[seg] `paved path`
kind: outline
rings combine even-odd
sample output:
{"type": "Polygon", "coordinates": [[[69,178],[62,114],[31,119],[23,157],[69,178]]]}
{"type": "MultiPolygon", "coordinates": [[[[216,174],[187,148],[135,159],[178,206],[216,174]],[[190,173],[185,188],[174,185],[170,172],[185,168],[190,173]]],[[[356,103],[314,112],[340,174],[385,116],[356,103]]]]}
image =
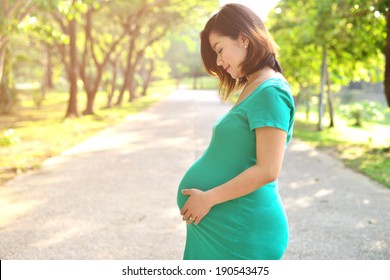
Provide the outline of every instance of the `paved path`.
{"type": "MultiPolygon", "coordinates": [[[[191,163],[200,155],[209,142],[212,123],[230,107],[220,102],[214,93],[207,92],[180,91],[141,114],[132,116],[124,123],[104,131],[66,152],[61,156],[48,160],[41,170],[20,176],[0,188],[0,259],[181,259],[185,236],[185,227],[180,218],[176,203],[176,188],[182,176],[191,163]]],[[[346,168],[338,161],[295,140],[288,147],[280,180],[280,188],[290,222],[291,236],[285,259],[390,259],[390,190],[385,188],[346,168]]]]}

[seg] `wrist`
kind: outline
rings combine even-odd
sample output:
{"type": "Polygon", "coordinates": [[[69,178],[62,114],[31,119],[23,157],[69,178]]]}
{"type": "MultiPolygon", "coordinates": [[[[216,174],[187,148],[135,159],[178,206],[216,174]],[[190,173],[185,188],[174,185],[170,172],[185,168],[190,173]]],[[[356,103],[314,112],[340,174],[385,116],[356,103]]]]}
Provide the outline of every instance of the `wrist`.
{"type": "Polygon", "coordinates": [[[207,191],[206,192],[207,199],[210,205],[210,207],[212,207],[220,203],[220,201],[218,199],[217,193],[215,188],[214,188],[212,189],[211,189],[207,191]]]}

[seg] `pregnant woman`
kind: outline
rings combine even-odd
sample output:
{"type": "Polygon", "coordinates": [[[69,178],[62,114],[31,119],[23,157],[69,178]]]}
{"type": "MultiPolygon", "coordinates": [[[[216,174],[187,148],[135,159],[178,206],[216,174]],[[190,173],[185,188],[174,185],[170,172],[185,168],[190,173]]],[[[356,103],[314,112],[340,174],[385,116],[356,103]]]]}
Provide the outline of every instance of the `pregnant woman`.
{"type": "Polygon", "coordinates": [[[210,144],[204,153],[186,172],[179,186],[177,201],[182,217],[187,223],[187,232],[184,259],[216,260],[231,259],[281,259],[288,244],[288,223],[282,202],[278,192],[278,177],[283,161],[284,151],[292,135],[295,109],[290,86],[282,75],[282,70],[276,58],[276,46],[259,17],[247,7],[237,4],[227,4],[210,18],[201,34],[201,53],[204,66],[211,75],[220,77],[220,93],[226,98],[236,91],[242,90],[235,105],[215,123],[210,144]]]}

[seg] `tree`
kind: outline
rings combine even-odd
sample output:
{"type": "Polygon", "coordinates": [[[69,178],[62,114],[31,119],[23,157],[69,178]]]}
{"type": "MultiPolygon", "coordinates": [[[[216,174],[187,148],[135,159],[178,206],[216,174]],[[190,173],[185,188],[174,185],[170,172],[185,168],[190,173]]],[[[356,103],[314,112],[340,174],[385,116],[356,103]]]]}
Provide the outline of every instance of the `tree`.
{"type": "MultiPolygon", "coordinates": [[[[87,97],[87,101],[86,108],[83,112],[84,115],[94,114],[94,103],[96,95],[102,79],[103,73],[109,61],[111,56],[120,42],[125,37],[126,33],[122,31],[122,34],[117,34],[111,29],[109,34],[105,28],[98,28],[97,24],[93,24],[93,15],[105,8],[106,12],[105,16],[108,16],[109,10],[105,7],[98,4],[100,3],[88,4],[86,14],[84,27],[85,31],[84,48],[80,65],[80,76],[82,80],[87,97]],[[88,69],[90,73],[88,75],[88,69]]],[[[102,14],[98,14],[97,17],[101,18],[102,14]]]]}
{"type": "Polygon", "coordinates": [[[390,0],[345,0],[349,8],[348,13],[345,15],[351,28],[349,29],[350,37],[355,44],[358,39],[360,46],[361,53],[355,53],[355,55],[366,56],[377,52],[383,54],[385,58],[384,83],[385,92],[384,92],[389,108],[390,106],[390,17],[389,13],[390,7],[390,0]]]}
{"type": "Polygon", "coordinates": [[[171,70],[167,61],[163,60],[170,43],[169,40],[165,38],[151,45],[146,51],[139,68],[138,73],[139,78],[142,82],[141,96],[146,96],[150,84],[153,78],[159,80],[164,80],[168,79],[171,70]]]}
{"type": "Polygon", "coordinates": [[[143,3],[136,9],[138,10],[126,18],[126,22],[122,22],[122,25],[128,36],[127,57],[123,75],[125,76],[115,105],[121,105],[126,90],[129,90],[129,102],[133,101],[136,97],[134,92],[135,86],[135,80],[134,78],[138,67],[145,53],[146,49],[159,40],[164,37],[174,22],[178,23],[181,19],[172,7],[174,1],[165,0],[161,0],[148,4],[143,3]]]}
{"type": "Polygon", "coordinates": [[[201,59],[200,55],[200,51],[199,30],[192,28],[181,32],[183,33],[174,34],[170,39],[172,43],[166,54],[166,58],[169,62],[172,70],[172,77],[177,80],[177,85],[179,85],[182,78],[187,77],[193,77],[193,88],[196,89],[197,87],[197,78],[206,74],[201,59]],[[183,58],[187,58],[184,61],[183,58]]]}
{"type": "MultiPolygon", "coordinates": [[[[322,117],[324,112],[325,86],[329,87],[327,91],[330,94],[331,81],[340,84],[345,84],[353,77],[359,77],[362,67],[370,68],[368,63],[373,57],[378,58],[378,54],[374,46],[366,44],[369,35],[356,27],[357,18],[351,15],[354,7],[348,0],[298,1],[290,1],[282,0],[271,17],[272,23],[272,30],[277,38],[283,37],[282,54],[285,48],[294,50],[286,51],[294,55],[283,56],[283,64],[292,67],[294,71],[298,69],[304,70],[299,72],[300,80],[304,79],[313,80],[312,76],[320,77],[319,102],[318,112],[319,116],[318,129],[323,130],[322,117]],[[307,54],[301,53],[308,49],[312,50],[312,60],[316,60],[317,71],[313,72],[312,63],[307,63],[307,54]],[[306,59],[305,63],[299,62],[302,58],[306,59]],[[291,34],[287,30],[292,30],[291,34]]],[[[329,94],[328,99],[328,105],[334,104],[329,94]]],[[[380,18],[374,22],[380,27],[380,18]]],[[[330,107],[331,114],[334,108],[330,107]]],[[[370,15],[374,15],[372,10],[370,15]]]]}
{"type": "Polygon", "coordinates": [[[10,36],[18,30],[18,25],[29,13],[32,7],[32,0],[2,0],[0,7],[0,107],[8,107],[12,105],[12,101],[14,98],[14,91],[12,83],[12,67],[10,63],[10,56],[12,56],[11,49],[7,47],[10,43],[10,36]],[[7,54],[8,58],[5,58],[7,54]]]}
{"type": "Polygon", "coordinates": [[[78,104],[78,97],[79,59],[78,38],[78,26],[82,21],[83,15],[87,14],[89,0],[73,0],[69,1],[63,0],[44,1],[41,3],[35,3],[35,11],[33,16],[37,18],[38,22],[34,28],[35,31],[42,40],[55,48],[59,52],[61,61],[64,67],[69,85],[69,98],[65,116],[66,118],[79,117],[78,104]],[[42,37],[42,34],[47,35],[42,37]]]}
{"type": "MultiPolygon", "coordinates": [[[[157,43],[162,41],[172,29],[179,29],[181,25],[187,25],[198,19],[198,15],[210,12],[211,2],[216,5],[217,1],[199,2],[195,0],[150,0],[146,1],[140,0],[129,1],[125,0],[108,1],[104,0],[61,0],[45,1],[41,0],[29,1],[8,0],[2,2],[1,15],[8,15],[0,18],[1,25],[0,30],[0,62],[5,61],[4,46],[9,40],[11,30],[20,29],[20,20],[10,20],[12,12],[23,14],[19,19],[26,17],[23,23],[23,29],[27,40],[38,40],[45,58],[38,61],[45,66],[43,88],[49,87],[52,65],[50,51],[57,53],[66,74],[69,87],[69,99],[65,117],[78,117],[78,83],[81,78],[87,97],[87,103],[83,114],[93,114],[95,98],[103,78],[105,85],[112,82],[108,105],[110,106],[119,82],[123,81],[117,103],[121,104],[125,91],[129,91],[129,100],[134,100],[135,95],[136,78],[142,85],[144,94],[153,77],[154,69],[161,67],[162,63],[156,63],[155,58],[160,59],[161,54],[154,56],[147,50],[152,49],[158,50],[157,43]],[[31,10],[24,12],[24,8],[28,4],[31,10]],[[119,70],[124,70],[122,76],[119,70]]],[[[6,64],[2,63],[0,69],[2,73],[6,64]]],[[[9,54],[6,58],[13,58],[9,54]]]]}
{"type": "MultiPolygon", "coordinates": [[[[161,61],[161,57],[166,48],[165,43],[168,35],[179,31],[185,26],[196,26],[218,6],[218,1],[206,1],[186,0],[182,1],[176,0],[165,0],[152,2],[138,1],[127,1],[116,3],[109,8],[112,14],[111,21],[114,22],[126,32],[125,40],[121,41],[121,46],[114,51],[109,63],[112,71],[108,96],[108,107],[111,106],[114,95],[115,89],[120,90],[116,101],[116,105],[122,104],[125,92],[129,91],[129,101],[134,100],[137,96],[135,92],[136,85],[142,81],[142,91],[141,95],[146,94],[146,90],[152,78],[153,73],[168,73],[169,71],[166,64],[161,61]],[[122,81],[119,74],[121,70],[123,79],[122,81]],[[121,81],[121,85],[117,86],[117,81],[121,81]]],[[[186,64],[186,56],[179,57],[186,64]]],[[[180,46],[175,46],[177,53],[181,50],[180,46]]]]}
{"type": "Polygon", "coordinates": [[[66,70],[69,84],[69,99],[65,117],[69,118],[74,117],[79,117],[77,94],[78,94],[78,87],[77,83],[79,75],[78,63],[77,34],[77,22],[79,19],[81,14],[85,14],[87,9],[85,2],[76,0],[68,1],[57,0],[48,3],[48,10],[51,16],[57,23],[60,28],[57,32],[62,34],[57,36],[58,40],[54,42],[59,50],[62,61],[66,70]]]}

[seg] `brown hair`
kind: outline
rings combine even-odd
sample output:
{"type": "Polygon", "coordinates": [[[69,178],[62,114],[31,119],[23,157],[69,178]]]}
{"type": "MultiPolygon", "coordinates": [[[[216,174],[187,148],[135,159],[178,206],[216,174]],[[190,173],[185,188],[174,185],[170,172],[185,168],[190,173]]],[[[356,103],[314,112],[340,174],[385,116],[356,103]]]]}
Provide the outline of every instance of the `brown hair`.
{"type": "Polygon", "coordinates": [[[238,4],[228,4],[223,6],[220,10],[209,19],[200,35],[201,39],[201,54],[204,66],[208,73],[214,76],[218,76],[220,80],[219,89],[220,94],[226,99],[235,91],[239,89],[246,84],[247,80],[245,76],[236,80],[231,77],[222,67],[218,66],[216,61],[217,55],[212,48],[209,41],[209,36],[212,31],[222,36],[227,36],[234,40],[238,39],[240,34],[248,38],[250,42],[247,49],[247,55],[241,66],[244,74],[249,75],[267,66],[278,72],[282,72],[281,66],[276,58],[277,52],[275,43],[268,32],[261,19],[250,9],[245,6],[238,4]]]}

